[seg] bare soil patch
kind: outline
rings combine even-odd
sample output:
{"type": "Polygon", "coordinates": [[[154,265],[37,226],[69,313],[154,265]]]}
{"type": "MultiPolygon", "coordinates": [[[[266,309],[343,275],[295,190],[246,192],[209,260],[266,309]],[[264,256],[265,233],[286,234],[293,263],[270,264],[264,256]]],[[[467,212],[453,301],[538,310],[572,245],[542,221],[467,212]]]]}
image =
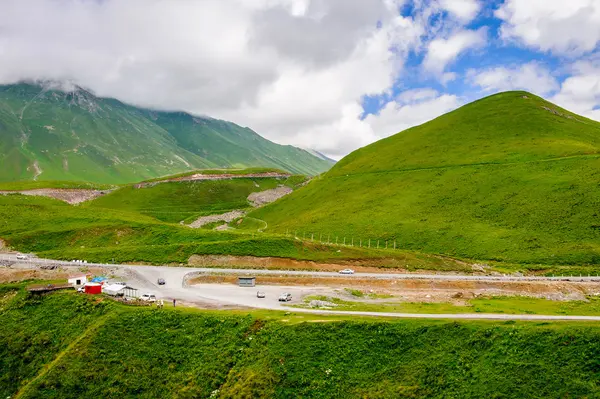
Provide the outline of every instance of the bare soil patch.
{"type": "Polygon", "coordinates": [[[239,256],[217,255],[192,255],[187,263],[191,266],[208,267],[224,267],[281,270],[331,271],[336,272],[346,268],[351,267],[357,272],[386,273],[400,273],[408,271],[402,268],[388,267],[382,268],[382,266],[392,264],[390,259],[384,259],[357,261],[334,263],[320,263],[312,261],[304,261],[285,258],[265,257],[239,256]]]}
{"type": "Polygon", "coordinates": [[[225,180],[243,178],[287,178],[292,175],[288,173],[266,172],[265,173],[241,174],[205,174],[199,173],[187,176],[168,179],[150,182],[139,183],[134,186],[136,188],[143,188],[166,182],[187,181],[217,180],[225,180]]]}
{"type": "MultiPolygon", "coordinates": [[[[73,274],[84,273],[72,268],[59,268],[52,270],[47,270],[36,267],[27,268],[0,267],[0,283],[11,283],[34,279],[47,280],[53,280],[66,279],[73,274]]],[[[85,272],[94,275],[103,275],[107,272],[101,268],[91,268],[85,272]]]]}
{"type": "Polygon", "coordinates": [[[36,196],[43,196],[52,198],[66,202],[72,205],[95,199],[110,192],[110,190],[100,190],[78,189],[35,189],[33,190],[11,191],[0,191],[0,195],[17,194],[36,196]]]}

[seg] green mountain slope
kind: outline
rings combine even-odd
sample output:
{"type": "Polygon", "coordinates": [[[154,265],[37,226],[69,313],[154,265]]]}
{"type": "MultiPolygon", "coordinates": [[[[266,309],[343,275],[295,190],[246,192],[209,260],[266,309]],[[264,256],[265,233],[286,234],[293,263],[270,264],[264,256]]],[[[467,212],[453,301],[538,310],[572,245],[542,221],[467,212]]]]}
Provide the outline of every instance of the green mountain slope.
{"type": "Polygon", "coordinates": [[[459,257],[529,263],[578,264],[583,263],[600,264],[600,184],[600,124],[567,111],[526,92],[508,92],[482,99],[436,119],[363,148],[345,157],[328,173],[287,197],[250,215],[268,221],[271,231],[294,230],[353,237],[357,240],[395,241],[398,247],[459,257]]]}
{"type": "Polygon", "coordinates": [[[80,88],[65,93],[47,86],[20,84],[0,86],[0,181],[29,180],[70,180],[103,183],[126,183],[201,168],[246,167],[259,166],[280,168],[294,173],[317,174],[328,169],[331,163],[296,148],[274,144],[250,130],[228,122],[207,118],[194,117],[188,114],[156,112],[130,106],[113,99],[99,98],[80,88]]]}

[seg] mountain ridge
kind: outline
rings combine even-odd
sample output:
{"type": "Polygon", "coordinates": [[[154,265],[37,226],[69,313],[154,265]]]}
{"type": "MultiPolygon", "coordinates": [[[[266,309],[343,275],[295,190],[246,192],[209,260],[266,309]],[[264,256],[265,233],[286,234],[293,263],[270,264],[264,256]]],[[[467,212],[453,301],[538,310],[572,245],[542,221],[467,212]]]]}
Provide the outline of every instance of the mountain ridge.
{"type": "Polygon", "coordinates": [[[272,143],[250,129],[225,121],[178,111],[173,112],[144,109],[110,98],[96,97],[91,91],[71,85],[62,88],[58,83],[42,84],[20,83],[12,85],[0,85],[0,181],[30,180],[34,179],[84,181],[99,183],[128,183],[196,169],[239,167],[275,167],[294,173],[313,175],[327,170],[331,164],[299,148],[272,143]]]}

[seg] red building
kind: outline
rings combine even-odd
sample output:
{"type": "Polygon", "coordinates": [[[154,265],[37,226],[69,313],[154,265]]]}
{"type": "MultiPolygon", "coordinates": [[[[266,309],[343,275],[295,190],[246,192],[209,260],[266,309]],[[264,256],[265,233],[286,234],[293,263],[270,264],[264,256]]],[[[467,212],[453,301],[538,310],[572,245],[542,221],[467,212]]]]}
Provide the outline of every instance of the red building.
{"type": "Polygon", "coordinates": [[[102,292],[102,285],[98,283],[89,283],[85,284],[84,290],[86,294],[101,294],[102,292]]]}

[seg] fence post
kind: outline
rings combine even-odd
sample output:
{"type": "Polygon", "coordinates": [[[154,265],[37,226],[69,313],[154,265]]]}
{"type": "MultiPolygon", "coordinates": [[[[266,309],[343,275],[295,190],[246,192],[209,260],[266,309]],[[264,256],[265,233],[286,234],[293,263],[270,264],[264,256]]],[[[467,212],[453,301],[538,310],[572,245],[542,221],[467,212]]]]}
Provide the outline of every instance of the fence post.
{"type": "Polygon", "coordinates": [[[322,233],[320,233],[320,235],[319,240],[321,244],[322,242],[322,233]]]}
{"type": "Polygon", "coordinates": [[[294,232],[294,237],[297,238],[297,231],[294,232]]]}
{"type": "Polygon", "coordinates": [[[303,241],[305,238],[305,232],[303,232],[303,241]]]}
{"type": "Polygon", "coordinates": [[[379,240],[377,240],[377,249],[379,249],[379,240]]]}
{"type": "Polygon", "coordinates": [[[360,239],[360,247],[362,247],[362,239],[360,239]]]}
{"type": "Polygon", "coordinates": [[[346,245],[346,238],[344,237],[343,241],[343,245],[346,245]]]}
{"type": "Polygon", "coordinates": [[[388,243],[386,240],[385,245],[386,250],[388,247],[388,243]]]}
{"type": "Polygon", "coordinates": [[[396,241],[394,241],[394,249],[396,249],[396,241]]]}
{"type": "Polygon", "coordinates": [[[353,238],[352,236],[351,246],[353,247],[353,238]]]}
{"type": "Polygon", "coordinates": [[[338,242],[338,238],[336,235],[336,243],[335,243],[337,246],[338,242]]]}
{"type": "Polygon", "coordinates": [[[311,236],[311,241],[314,241],[314,233],[312,233],[311,236]]]}
{"type": "Polygon", "coordinates": [[[371,240],[369,239],[368,246],[370,249],[370,244],[371,240]]]}
{"type": "Polygon", "coordinates": [[[330,236],[328,233],[327,240],[328,245],[330,242],[330,236]]]}

